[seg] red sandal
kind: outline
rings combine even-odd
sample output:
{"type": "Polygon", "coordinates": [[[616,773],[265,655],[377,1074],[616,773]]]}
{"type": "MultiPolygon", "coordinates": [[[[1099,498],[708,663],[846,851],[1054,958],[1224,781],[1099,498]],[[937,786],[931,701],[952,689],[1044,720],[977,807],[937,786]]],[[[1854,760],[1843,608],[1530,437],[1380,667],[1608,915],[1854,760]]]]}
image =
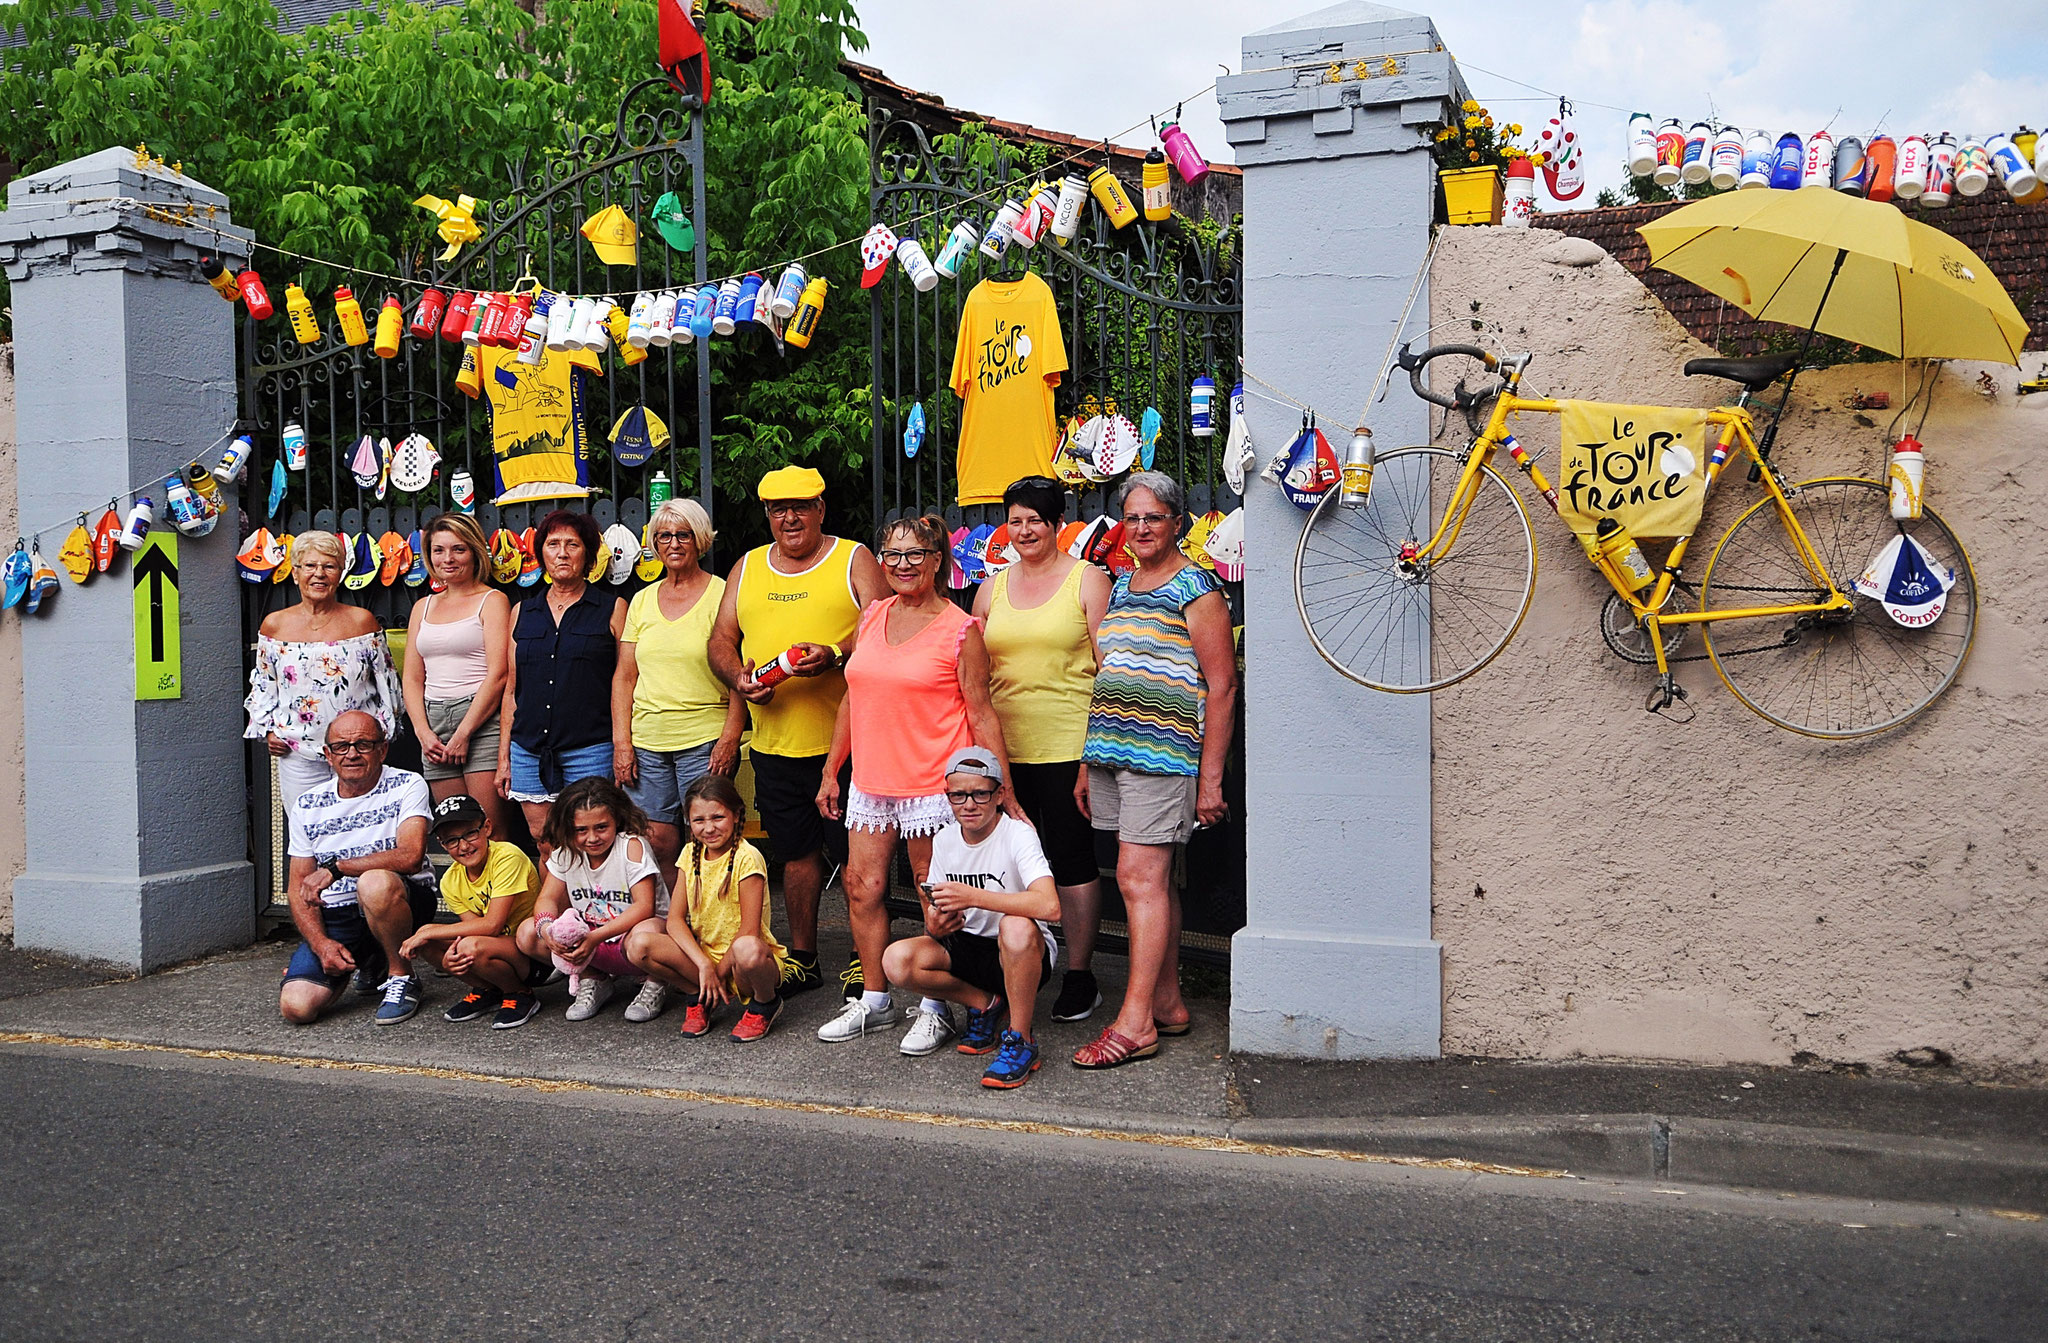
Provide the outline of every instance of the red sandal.
{"type": "Polygon", "coordinates": [[[1072,1058],[1073,1065],[1086,1070],[1105,1070],[1156,1056],[1161,1049],[1157,1039],[1141,1047],[1111,1027],[1104,1029],[1098,1038],[1078,1051],[1072,1058]]]}

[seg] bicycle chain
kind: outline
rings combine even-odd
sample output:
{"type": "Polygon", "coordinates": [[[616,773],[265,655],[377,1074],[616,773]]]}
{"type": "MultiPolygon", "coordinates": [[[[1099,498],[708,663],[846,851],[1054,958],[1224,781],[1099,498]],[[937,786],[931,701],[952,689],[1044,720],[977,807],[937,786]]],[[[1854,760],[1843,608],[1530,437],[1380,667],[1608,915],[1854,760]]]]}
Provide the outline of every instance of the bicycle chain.
{"type": "MultiPolygon", "coordinates": [[[[1724,659],[1780,650],[1796,644],[1797,638],[1789,632],[1780,641],[1774,644],[1736,650],[1721,651],[1717,654],[1702,654],[1683,657],[1666,657],[1667,664],[1689,663],[1709,660],[1717,656],[1724,659]]],[[[1810,586],[1801,588],[1764,587],[1759,586],[1729,586],[1724,590],[1737,592],[1813,596],[1813,590],[1810,586]]]]}

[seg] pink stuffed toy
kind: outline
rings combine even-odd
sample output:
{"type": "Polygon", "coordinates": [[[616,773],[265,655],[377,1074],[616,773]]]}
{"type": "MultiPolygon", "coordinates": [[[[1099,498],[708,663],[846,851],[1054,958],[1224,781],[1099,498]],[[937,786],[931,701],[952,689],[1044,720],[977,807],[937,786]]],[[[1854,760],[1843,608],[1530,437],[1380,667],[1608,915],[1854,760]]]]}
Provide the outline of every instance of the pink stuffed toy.
{"type": "MultiPolygon", "coordinates": [[[[562,950],[574,949],[592,930],[579,913],[572,907],[552,920],[540,925],[538,930],[549,945],[562,950]]],[[[580,988],[580,969],[557,952],[550,956],[556,969],[568,976],[572,996],[580,988]]]]}

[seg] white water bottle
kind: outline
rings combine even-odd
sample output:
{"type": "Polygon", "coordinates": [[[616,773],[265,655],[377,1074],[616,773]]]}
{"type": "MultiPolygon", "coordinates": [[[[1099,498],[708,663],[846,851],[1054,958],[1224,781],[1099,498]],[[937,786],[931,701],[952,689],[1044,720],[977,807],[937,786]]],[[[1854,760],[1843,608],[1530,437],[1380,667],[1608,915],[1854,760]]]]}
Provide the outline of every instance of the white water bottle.
{"type": "Polygon", "coordinates": [[[133,551],[139,549],[150,531],[154,518],[153,503],[146,495],[138,499],[118,537],[118,544],[123,550],[133,551]]]}
{"type": "Polygon", "coordinates": [[[1925,468],[1923,446],[1909,433],[1900,439],[1894,449],[1888,473],[1891,517],[1903,521],[1919,519],[1922,514],[1922,495],[1925,468]]]}
{"type": "Polygon", "coordinates": [[[1638,178],[1648,178],[1656,171],[1658,160],[1656,134],[1653,119],[1649,114],[1637,112],[1631,115],[1629,124],[1628,165],[1631,175],[1638,178]]]}

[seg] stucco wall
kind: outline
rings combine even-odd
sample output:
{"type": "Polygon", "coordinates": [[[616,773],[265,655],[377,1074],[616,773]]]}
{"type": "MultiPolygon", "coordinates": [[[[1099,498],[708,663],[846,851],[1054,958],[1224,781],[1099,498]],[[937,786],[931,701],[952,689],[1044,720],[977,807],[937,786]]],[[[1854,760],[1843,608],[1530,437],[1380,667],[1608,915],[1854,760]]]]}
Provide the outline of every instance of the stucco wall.
{"type": "MultiPolygon", "coordinates": [[[[1868,742],[1827,744],[1776,730],[1734,700],[1703,661],[1680,669],[1699,718],[1683,728],[1642,711],[1654,674],[1610,655],[1596,627],[1605,588],[1554,516],[1528,492],[1540,557],[1536,604],[1513,645],[1475,678],[1434,697],[1433,930],[1445,949],[1444,1051],[1448,1054],[1897,1065],[1900,1052],[1932,1046],[1974,1075],[2048,1077],[2048,776],[2040,767],[2048,726],[2048,460],[2048,395],[2016,400],[2014,369],[1957,364],[1943,375],[1922,437],[1929,451],[1928,499],[1971,548],[1981,603],[1975,647],[1956,687],[1920,720],[1868,742]],[[1986,370],[1999,390],[1992,400],[1973,389],[1986,370]]],[[[1529,390],[1592,399],[1711,406],[1733,385],[1681,376],[1685,359],[1706,353],[1628,272],[1605,255],[1584,269],[1544,261],[1561,245],[1556,233],[1459,227],[1449,230],[1430,281],[1436,341],[1480,337],[1500,349],[1535,351],[1529,390]]],[[[1888,411],[1864,426],[1841,403],[1853,388],[1902,396],[1902,367],[1878,363],[1802,376],[1777,457],[1793,480],[1829,473],[1882,474],[1888,411]]],[[[1702,539],[1716,539],[1758,493],[1732,468],[1709,508],[1702,539]]],[[[1525,416],[1517,437],[1556,463],[1557,419],[1525,416]]],[[[1689,572],[1696,579],[1710,550],[1697,549],[1689,572]]]]}
{"type": "MultiPolygon", "coordinates": [[[[13,935],[12,880],[26,869],[26,853],[20,619],[11,617],[0,620],[0,937],[13,935]]],[[[13,536],[17,524],[13,345],[0,345],[0,535],[13,536]]]]}

